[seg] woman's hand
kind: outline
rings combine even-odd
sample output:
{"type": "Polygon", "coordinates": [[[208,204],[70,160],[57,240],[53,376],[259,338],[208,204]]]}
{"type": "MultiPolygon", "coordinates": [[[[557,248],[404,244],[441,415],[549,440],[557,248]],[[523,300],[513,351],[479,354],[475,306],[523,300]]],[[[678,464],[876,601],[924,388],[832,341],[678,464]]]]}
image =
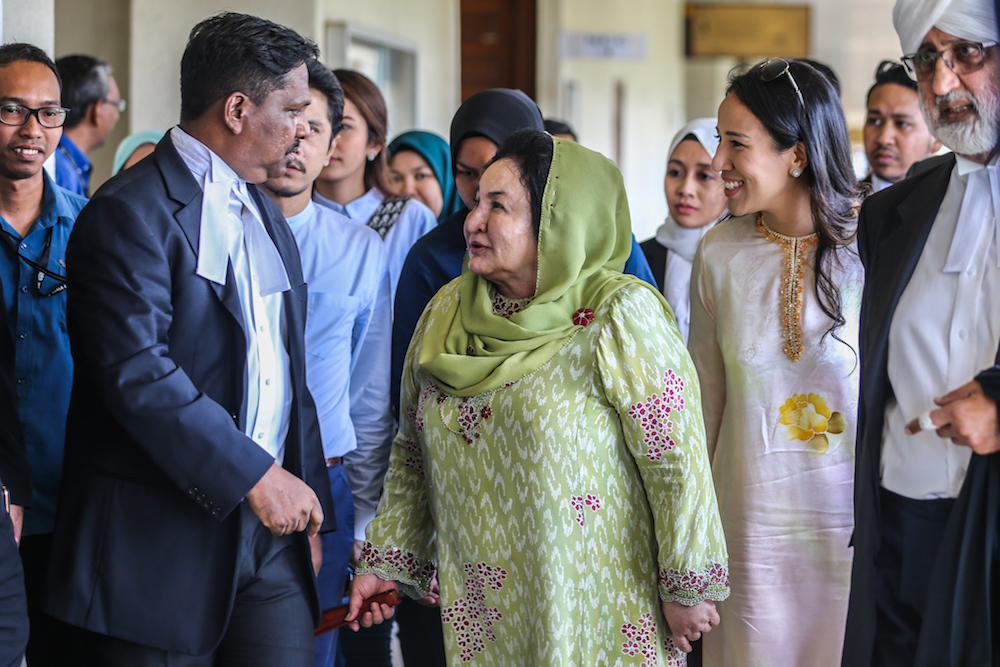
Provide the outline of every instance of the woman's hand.
{"type": "Polygon", "coordinates": [[[429,587],[429,594],[421,599],[416,600],[416,602],[424,606],[431,607],[439,607],[440,605],[439,585],[436,572],[435,573],[429,587]]]}
{"type": "Polygon", "coordinates": [[[676,602],[662,602],[661,606],[671,632],[674,643],[683,651],[687,653],[692,651],[691,642],[698,640],[720,622],[720,617],[713,602],[707,600],[689,607],[676,602]]]}
{"type": "Polygon", "coordinates": [[[357,632],[361,626],[367,628],[375,624],[379,624],[393,617],[395,608],[382,604],[372,603],[369,610],[362,610],[361,607],[364,600],[380,593],[390,590],[398,590],[398,582],[381,580],[376,574],[362,574],[356,576],[352,582],[347,615],[345,619],[352,630],[357,632]]]}

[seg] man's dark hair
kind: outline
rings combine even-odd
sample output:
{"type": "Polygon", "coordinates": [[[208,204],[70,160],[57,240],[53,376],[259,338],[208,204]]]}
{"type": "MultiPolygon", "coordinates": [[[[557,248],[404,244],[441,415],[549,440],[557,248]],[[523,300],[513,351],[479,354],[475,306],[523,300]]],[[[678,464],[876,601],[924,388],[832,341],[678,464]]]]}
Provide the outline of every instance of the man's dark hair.
{"type": "Polygon", "coordinates": [[[304,63],[319,57],[319,51],[317,46],[291,29],[255,16],[226,11],[203,21],[192,29],[181,63],[181,122],[189,122],[200,118],[211,105],[237,91],[243,93],[255,104],[261,104],[271,92],[284,86],[287,74],[304,63]]]}
{"type": "Polygon", "coordinates": [[[544,132],[532,129],[520,129],[508,136],[500,146],[494,158],[490,161],[490,165],[504,159],[511,159],[516,166],[520,182],[525,188],[529,197],[534,235],[537,241],[539,236],[542,200],[553,158],[553,138],[544,132]]]}
{"type": "Polygon", "coordinates": [[[887,84],[894,84],[899,85],[917,92],[918,88],[917,82],[908,75],[905,68],[902,64],[893,61],[885,60],[878,65],[875,75],[875,82],[869,89],[866,96],[866,105],[870,100],[871,95],[877,87],[887,84]]]}
{"type": "Polygon", "coordinates": [[[343,120],[344,98],[343,90],[335,74],[324,66],[317,60],[309,60],[307,64],[309,83],[310,88],[317,90],[325,96],[328,104],[328,118],[332,129],[331,142],[339,131],[343,120]]]}
{"type": "Polygon", "coordinates": [[[56,78],[62,92],[62,80],[55,64],[49,56],[43,50],[36,46],[25,43],[11,43],[0,46],[0,67],[5,67],[17,62],[23,61],[36,62],[44,65],[52,71],[56,78]]]}
{"type": "Polygon", "coordinates": [[[62,96],[62,104],[70,109],[64,125],[64,129],[71,129],[79,125],[84,119],[91,105],[107,100],[110,89],[109,77],[113,71],[111,66],[107,61],[86,55],[69,55],[58,59],[55,64],[63,83],[62,96]]]}

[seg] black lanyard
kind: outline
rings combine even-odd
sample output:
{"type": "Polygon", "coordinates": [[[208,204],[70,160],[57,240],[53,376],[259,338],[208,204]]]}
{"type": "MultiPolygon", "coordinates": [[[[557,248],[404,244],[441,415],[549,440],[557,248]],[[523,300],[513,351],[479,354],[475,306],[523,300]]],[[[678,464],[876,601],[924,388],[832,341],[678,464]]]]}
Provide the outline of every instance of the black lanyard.
{"type": "Polygon", "coordinates": [[[45,297],[53,296],[67,289],[67,278],[51,271],[46,268],[49,260],[53,231],[54,227],[49,227],[47,231],[44,246],[37,263],[31,260],[20,253],[19,246],[20,239],[4,229],[4,237],[8,242],[19,258],[36,271],[36,288],[40,296],[45,297]],[[57,282],[55,289],[48,293],[43,293],[42,288],[43,281],[47,276],[57,282]]]}
{"type": "Polygon", "coordinates": [[[82,171],[64,145],[59,145],[58,147],[70,162],[77,174],[79,179],[84,196],[89,198],[89,188],[82,171]]]}

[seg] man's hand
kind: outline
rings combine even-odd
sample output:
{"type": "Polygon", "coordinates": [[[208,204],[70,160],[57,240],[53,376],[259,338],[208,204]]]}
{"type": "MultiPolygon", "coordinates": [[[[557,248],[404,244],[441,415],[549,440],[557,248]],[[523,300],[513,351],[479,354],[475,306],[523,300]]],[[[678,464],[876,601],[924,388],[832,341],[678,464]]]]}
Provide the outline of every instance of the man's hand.
{"type": "Polygon", "coordinates": [[[362,574],[356,576],[352,582],[347,615],[345,619],[352,630],[356,632],[362,627],[368,628],[375,624],[380,624],[394,615],[394,608],[383,604],[372,603],[369,610],[362,610],[361,607],[364,600],[380,593],[390,590],[398,590],[398,582],[381,580],[376,574],[362,574]]]}
{"type": "Polygon", "coordinates": [[[10,517],[13,525],[13,529],[16,542],[19,545],[22,532],[24,511],[24,507],[22,506],[12,504],[10,507],[10,517]]]}
{"type": "Polygon", "coordinates": [[[317,496],[307,484],[284,469],[275,462],[250,491],[246,497],[251,508],[265,526],[275,535],[281,536],[308,529],[310,537],[317,536],[323,521],[323,512],[317,496]]]}
{"type": "MultiPolygon", "coordinates": [[[[950,439],[954,444],[969,447],[976,453],[983,455],[1000,451],[1000,424],[998,420],[997,403],[986,395],[977,381],[972,381],[939,398],[933,399],[938,408],[930,411],[928,415],[939,437],[950,439]]],[[[922,430],[918,418],[906,425],[906,432],[912,435],[922,430]]]]}
{"type": "Polygon", "coordinates": [[[428,595],[420,599],[416,600],[416,602],[424,606],[431,607],[440,607],[439,584],[436,571],[430,583],[428,595]]]}
{"type": "Polygon", "coordinates": [[[689,607],[676,602],[662,602],[661,606],[671,632],[673,640],[679,649],[689,654],[692,650],[691,642],[698,640],[720,622],[720,617],[713,602],[709,600],[704,601],[689,607]]]}
{"type": "Polygon", "coordinates": [[[309,536],[309,541],[312,564],[314,569],[314,575],[318,576],[322,565],[323,556],[322,555],[322,544],[320,535],[317,532],[317,534],[309,536]]]}

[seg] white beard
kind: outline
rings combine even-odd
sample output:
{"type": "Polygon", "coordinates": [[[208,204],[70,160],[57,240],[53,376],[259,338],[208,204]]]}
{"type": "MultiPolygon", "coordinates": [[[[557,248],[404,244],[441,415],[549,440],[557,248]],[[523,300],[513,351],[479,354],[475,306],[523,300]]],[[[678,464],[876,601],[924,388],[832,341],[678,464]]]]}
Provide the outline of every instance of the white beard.
{"type": "Polygon", "coordinates": [[[952,91],[943,96],[937,96],[933,106],[928,105],[924,96],[919,96],[920,106],[932,134],[944,145],[960,155],[977,155],[991,152],[1000,141],[1000,92],[995,85],[985,89],[979,97],[967,90],[963,93],[952,91]],[[959,122],[942,122],[940,118],[940,109],[943,105],[959,99],[967,99],[973,107],[976,117],[959,122]]]}

